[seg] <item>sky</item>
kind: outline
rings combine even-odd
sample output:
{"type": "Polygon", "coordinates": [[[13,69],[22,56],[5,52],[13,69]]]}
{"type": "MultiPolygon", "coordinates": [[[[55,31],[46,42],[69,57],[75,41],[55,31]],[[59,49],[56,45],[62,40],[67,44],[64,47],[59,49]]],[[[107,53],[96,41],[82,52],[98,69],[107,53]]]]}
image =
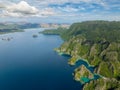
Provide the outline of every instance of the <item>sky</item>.
{"type": "Polygon", "coordinates": [[[93,20],[103,20],[116,21],[120,21],[120,0],[23,0],[25,1],[19,0],[0,0],[0,22],[5,22],[9,21],[16,22],[32,22],[49,23],[71,23],[84,21],[93,20]]]}

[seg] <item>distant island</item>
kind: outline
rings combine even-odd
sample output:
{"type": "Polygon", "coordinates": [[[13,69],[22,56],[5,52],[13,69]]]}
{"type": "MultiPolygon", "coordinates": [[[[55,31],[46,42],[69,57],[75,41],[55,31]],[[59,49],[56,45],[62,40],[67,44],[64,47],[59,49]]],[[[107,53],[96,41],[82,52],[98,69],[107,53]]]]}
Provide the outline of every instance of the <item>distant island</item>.
{"type": "Polygon", "coordinates": [[[0,34],[10,33],[17,32],[22,32],[25,30],[23,29],[36,28],[59,28],[60,27],[67,28],[71,25],[67,24],[63,24],[51,23],[35,23],[21,22],[15,22],[17,23],[13,22],[3,22],[1,23],[0,24],[0,34]]]}
{"type": "Polygon", "coordinates": [[[33,23],[34,24],[30,23],[0,23],[0,34],[10,33],[17,32],[23,32],[25,28],[26,29],[31,28],[36,28],[41,27],[37,24],[33,23]]]}
{"type": "Polygon", "coordinates": [[[86,62],[90,66],[94,68],[93,72],[90,71],[86,66],[82,65],[78,67],[74,70],[74,79],[82,84],[83,84],[83,90],[120,90],[120,34],[120,21],[84,21],[86,22],[76,23],[72,24],[69,29],[61,29],[60,31],[60,28],[56,30],[46,30],[42,32],[44,34],[51,35],[55,34],[60,35],[64,42],[59,48],[55,48],[55,52],[56,51],[62,55],[62,54],[66,54],[71,56],[70,60],[67,62],[71,65],[76,65],[77,62],[81,61],[81,60],[86,62]],[[95,80],[96,75],[99,76],[95,80]]]}
{"type": "Polygon", "coordinates": [[[37,38],[39,36],[37,34],[33,34],[33,38],[37,38]]]}

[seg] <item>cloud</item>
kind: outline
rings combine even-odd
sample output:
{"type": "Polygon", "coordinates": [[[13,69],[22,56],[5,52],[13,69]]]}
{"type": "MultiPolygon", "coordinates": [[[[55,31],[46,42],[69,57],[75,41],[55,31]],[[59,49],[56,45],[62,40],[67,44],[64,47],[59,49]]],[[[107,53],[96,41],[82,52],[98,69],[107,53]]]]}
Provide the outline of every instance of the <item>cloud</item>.
{"type": "Polygon", "coordinates": [[[23,0],[25,1],[17,0],[0,0],[0,12],[2,16],[6,17],[6,18],[11,16],[14,17],[27,17],[40,18],[42,20],[41,18],[46,19],[51,18],[51,22],[53,18],[54,19],[59,21],[61,20],[66,21],[71,19],[71,21],[80,20],[78,21],[85,19],[83,20],[90,19],[104,19],[109,17],[109,19],[118,19],[119,13],[120,15],[119,9],[120,11],[120,0],[86,0],[23,0]],[[116,18],[114,17],[117,16],[116,18]],[[113,14],[115,15],[112,15],[113,14]],[[44,17],[46,18],[43,18],[44,17]],[[63,18],[65,19],[62,19],[63,18]]]}
{"type": "Polygon", "coordinates": [[[6,3],[0,2],[0,7],[2,10],[2,14],[0,16],[5,17],[26,17],[35,16],[39,17],[48,16],[55,15],[55,13],[53,9],[51,8],[46,7],[46,8],[37,9],[36,7],[30,5],[26,2],[25,1],[21,1],[17,3],[6,2],[8,3],[6,3]]]}
{"type": "Polygon", "coordinates": [[[2,9],[3,15],[4,16],[13,16],[17,17],[22,16],[24,17],[35,16],[39,17],[44,16],[52,16],[52,15],[54,16],[59,14],[63,15],[61,14],[70,13],[79,13],[87,11],[87,12],[90,11],[88,12],[94,11],[98,11],[98,12],[106,8],[107,10],[109,6],[108,6],[106,1],[104,0],[33,0],[35,1],[31,0],[27,0],[23,1],[19,0],[5,0],[6,1],[5,3],[1,3],[0,1],[0,8],[4,9],[3,11],[2,9]],[[9,1],[9,4],[8,2],[9,1]],[[30,3],[27,3],[28,2],[30,3]]]}
{"type": "Polygon", "coordinates": [[[66,12],[77,12],[79,9],[68,6],[64,7],[58,7],[59,10],[66,12]]]}
{"type": "Polygon", "coordinates": [[[17,17],[26,15],[30,16],[28,15],[35,15],[39,13],[39,10],[33,6],[30,6],[27,2],[23,1],[20,2],[16,4],[17,3],[14,3],[6,5],[2,5],[4,6],[3,9],[4,7],[3,14],[6,16],[12,16],[15,17],[13,16],[17,17]]]}
{"type": "Polygon", "coordinates": [[[61,5],[59,4],[72,3],[81,3],[81,2],[89,4],[94,3],[102,5],[105,5],[105,2],[102,0],[35,0],[35,1],[40,3],[38,4],[45,5],[56,4],[61,5]]]}
{"type": "Polygon", "coordinates": [[[8,1],[0,1],[0,9],[4,9],[7,8],[8,5],[12,5],[12,3],[8,1]]]}
{"type": "Polygon", "coordinates": [[[85,11],[87,11],[88,9],[89,12],[93,10],[92,9],[99,9],[103,8],[103,9],[107,8],[107,6],[106,2],[105,2],[102,0],[37,0],[41,6],[50,7],[54,9],[54,11],[55,9],[57,13],[58,11],[58,10],[62,12],[63,12],[63,14],[67,12],[70,13],[74,12],[73,13],[79,12],[78,13],[85,11]],[[91,7],[92,5],[92,8],[91,7]]]}
{"type": "Polygon", "coordinates": [[[21,2],[17,4],[13,4],[12,6],[8,6],[7,9],[8,12],[18,13],[29,14],[36,14],[40,11],[38,9],[34,7],[29,5],[27,2],[23,1],[21,1],[21,2]]]}
{"type": "Polygon", "coordinates": [[[55,11],[51,8],[47,8],[40,10],[40,15],[45,16],[49,16],[56,15],[55,11]]]}
{"type": "Polygon", "coordinates": [[[5,4],[0,2],[0,8],[5,8],[7,6],[5,4]]]}

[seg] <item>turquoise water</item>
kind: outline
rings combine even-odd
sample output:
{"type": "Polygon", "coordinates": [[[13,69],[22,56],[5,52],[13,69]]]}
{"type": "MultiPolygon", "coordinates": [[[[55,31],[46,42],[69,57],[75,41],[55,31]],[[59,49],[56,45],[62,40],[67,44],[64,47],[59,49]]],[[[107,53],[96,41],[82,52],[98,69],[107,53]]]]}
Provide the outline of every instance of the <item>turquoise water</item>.
{"type": "Polygon", "coordinates": [[[83,77],[80,79],[86,83],[90,81],[90,79],[86,77],[83,77]]]}
{"type": "Polygon", "coordinates": [[[58,55],[57,53],[53,51],[53,49],[60,46],[63,42],[59,36],[51,35],[46,35],[38,34],[39,31],[44,30],[40,28],[41,29],[28,29],[23,32],[12,33],[8,34],[0,35],[0,86],[0,90],[81,90],[82,86],[81,87],[80,83],[74,81],[73,78],[72,73],[74,69],[74,67],[70,67],[67,63],[69,61],[67,61],[69,57],[66,57],[58,55]],[[1,40],[2,38],[6,38],[8,37],[12,37],[14,38],[9,41],[7,41],[1,40]],[[38,36],[37,38],[33,38],[32,36],[33,34],[37,34],[38,36]]]}
{"type": "Polygon", "coordinates": [[[94,73],[94,71],[95,67],[90,66],[87,62],[83,60],[79,60],[79,62],[78,60],[75,66],[76,69],[78,66],[83,65],[92,73],[94,77],[92,79],[90,78],[85,77],[79,78],[85,83],[87,83],[91,81],[92,80],[96,80],[100,78],[100,75],[94,73]]]}
{"type": "Polygon", "coordinates": [[[85,83],[87,83],[93,80],[95,80],[101,78],[100,75],[94,74],[93,73],[94,77],[95,78],[90,79],[92,78],[84,77],[79,78],[85,83]]]}
{"type": "MultiPolygon", "coordinates": [[[[93,74],[93,78],[84,77],[80,77],[81,82],[82,80],[81,84],[84,85],[84,84],[89,82],[93,80],[97,80],[97,79],[101,78],[101,76],[97,74],[94,73],[94,71],[95,67],[88,65],[90,64],[86,61],[81,59],[79,60],[78,60],[74,66],[73,65],[74,69],[75,69],[82,65],[83,65],[93,74]]],[[[67,54],[63,53],[62,53],[59,55],[71,58],[71,56],[67,54]]]]}

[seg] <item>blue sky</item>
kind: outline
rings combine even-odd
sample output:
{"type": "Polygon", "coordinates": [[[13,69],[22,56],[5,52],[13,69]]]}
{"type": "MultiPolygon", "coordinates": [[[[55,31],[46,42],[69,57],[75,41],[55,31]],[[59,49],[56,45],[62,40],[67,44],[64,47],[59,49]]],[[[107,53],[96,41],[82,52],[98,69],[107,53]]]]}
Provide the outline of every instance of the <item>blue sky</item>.
{"type": "Polygon", "coordinates": [[[11,21],[22,21],[35,22],[52,23],[68,23],[79,22],[89,20],[110,20],[120,21],[120,0],[23,0],[25,1],[19,0],[0,0],[0,22],[11,21]]]}

